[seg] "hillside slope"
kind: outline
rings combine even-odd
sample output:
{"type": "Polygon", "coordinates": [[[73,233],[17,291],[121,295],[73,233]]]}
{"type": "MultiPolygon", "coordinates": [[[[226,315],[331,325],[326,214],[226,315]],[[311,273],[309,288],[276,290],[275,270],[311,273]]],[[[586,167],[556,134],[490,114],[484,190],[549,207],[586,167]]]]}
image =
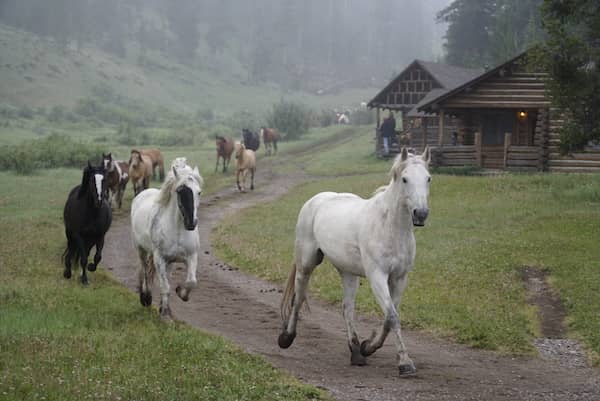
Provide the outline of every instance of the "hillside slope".
{"type": "Polygon", "coordinates": [[[92,88],[107,85],[114,89],[119,95],[153,105],[159,105],[181,112],[193,112],[210,109],[220,114],[240,110],[259,112],[270,109],[272,104],[282,98],[301,101],[315,108],[329,107],[352,108],[376,93],[377,88],[343,91],[334,96],[319,96],[297,93],[284,93],[274,85],[257,86],[245,83],[243,67],[228,64],[233,62],[223,56],[218,60],[213,60],[204,68],[192,68],[168,59],[159,54],[150,54],[143,66],[132,59],[120,59],[97,48],[89,46],[79,50],[58,46],[52,39],[44,38],[0,24],[0,95],[2,102],[13,106],[50,107],[57,105],[71,107],[80,99],[90,95],[92,88]],[[219,71],[219,63],[228,65],[229,77],[219,71]]]}

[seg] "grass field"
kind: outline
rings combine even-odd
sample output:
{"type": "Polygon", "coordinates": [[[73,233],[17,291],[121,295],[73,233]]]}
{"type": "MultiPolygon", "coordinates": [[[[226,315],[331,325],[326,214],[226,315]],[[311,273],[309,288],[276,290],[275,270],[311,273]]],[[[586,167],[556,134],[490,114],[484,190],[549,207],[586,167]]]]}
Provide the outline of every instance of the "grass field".
{"type": "MultiPolygon", "coordinates": [[[[146,310],[140,306],[137,297],[109,278],[101,268],[90,276],[92,283],[89,288],[82,288],[76,278],[66,282],[62,277],[61,254],[65,245],[62,220],[62,209],[69,189],[81,180],[81,170],[64,168],[37,171],[30,175],[17,175],[12,172],[0,172],[0,329],[0,400],[78,400],[82,399],[131,400],[201,399],[206,400],[303,400],[328,398],[319,390],[305,385],[275,370],[260,358],[248,355],[222,339],[199,332],[182,324],[165,325],[159,321],[155,310],[146,310]]],[[[207,141],[200,147],[169,147],[163,149],[167,165],[173,157],[185,155],[191,164],[198,165],[206,182],[204,194],[234,183],[233,162],[227,174],[214,173],[214,142],[207,141]]],[[[315,141],[323,141],[339,133],[336,128],[312,131],[300,141],[281,144],[279,153],[283,156],[305,148],[315,141]]],[[[127,158],[129,147],[108,144],[106,148],[122,158],[127,158]]],[[[132,193],[130,185],[126,192],[124,210],[115,213],[118,217],[128,212],[132,193]]]]}
{"type": "MultiPolygon", "coordinates": [[[[600,363],[600,278],[599,272],[600,250],[596,242],[600,235],[600,175],[505,174],[491,177],[435,175],[433,179],[430,200],[431,213],[425,228],[417,229],[417,258],[401,308],[402,321],[409,326],[422,329],[478,347],[519,354],[534,352],[531,341],[539,332],[539,322],[535,308],[528,305],[520,271],[525,265],[548,271],[553,290],[559,294],[568,311],[568,328],[571,335],[582,340],[595,364],[600,363]]],[[[295,220],[302,204],[313,195],[324,190],[354,192],[367,198],[375,188],[386,183],[389,165],[368,155],[372,148],[364,146],[365,137],[360,137],[334,150],[313,155],[306,159],[313,174],[361,174],[318,181],[303,185],[273,204],[262,205],[228,218],[213,234],[219,255],[227,261],[269,280],[283,282],[287,277],[292,261],[295,220]],[[365,175],[364,170],[380,172],[365,175]]],[[[328,263],[317,269],[311,281],[312,292],[330,302],[339,302],[342,296],[339,276],[328,263]]],[[[378,313],[378,308],[367,285],[361,285],[358,298],[359,309],[368,313],[378,313]]]]}

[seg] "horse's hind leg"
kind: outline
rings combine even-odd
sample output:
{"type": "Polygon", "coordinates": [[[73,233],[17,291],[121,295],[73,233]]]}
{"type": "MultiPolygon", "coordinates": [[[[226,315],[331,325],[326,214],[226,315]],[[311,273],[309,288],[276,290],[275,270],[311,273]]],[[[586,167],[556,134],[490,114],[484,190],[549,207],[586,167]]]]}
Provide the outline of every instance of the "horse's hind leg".
{"type": "Polygon", "coordinates": [[[357,291],[359,284],[359,277],[352,275],[352,274],[340,272],[343,285],[343,314],[346,326],[348,339],[348,344],[351,354],[351,364],[361,366],[366,364],[366,358],[360,353],[360,341],[354,325],[355,300],[357,291]]]}
{"type": "MultiPolygon", "coordinates": [[[[219,161],[220,157],[221,156],[217,155],[215,168],[214,172],[216,173],[218,169],[219,161]]],[[[223,162],[223,170],[224,168],[224,160],[223,162]]]]}
{"type": "Polygon", "coordinates": [[[282,304],[282,309],[284,321],[283,330],[278,339],[278,345],[282,348],[288,348],[294,341],[296,334],[296,328],[300,310],[306,298],[306,294],[310,277],[315,267],[321,263],[324,256],[320,249],[311,250],[312,247],[304,245],[298,245],[298,240],[296,246],[297,261],[289,277],[282,304]],[[287,314],[288,307],[290,310],[287,314]]]}
{"type": "Polygon", "coordinates": [[[250,172],[251,176],[251,185],[250,189],[253,190],[254,190],[254,182],[255,168],[252,168],[250,172]]]}
{"type": "Polygon", "coordinates": [[[277,154],[277,141],[275,140],[273,141],[274,155],[277,154]]]}

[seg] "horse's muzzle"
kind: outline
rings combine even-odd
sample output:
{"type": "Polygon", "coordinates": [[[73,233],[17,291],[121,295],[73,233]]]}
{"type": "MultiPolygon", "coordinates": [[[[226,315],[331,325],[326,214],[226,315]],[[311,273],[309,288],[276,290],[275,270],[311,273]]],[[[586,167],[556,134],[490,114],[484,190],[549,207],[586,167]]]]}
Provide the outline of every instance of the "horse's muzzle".
{"type": "Polygon", "coordinates": [[[420,209],[414,209],[413,211],[412,218],[414,227],[415,226],[424,226],[426,220],[428,216],[429,210],[428,208],[422,208],[420,209]]]}
{"type": "Polygon", "coordinates": [[[184,219],[184,226],[186,230],[191,231],[195,230],[195,229],[197,225],[197,219],[184,219]]]}

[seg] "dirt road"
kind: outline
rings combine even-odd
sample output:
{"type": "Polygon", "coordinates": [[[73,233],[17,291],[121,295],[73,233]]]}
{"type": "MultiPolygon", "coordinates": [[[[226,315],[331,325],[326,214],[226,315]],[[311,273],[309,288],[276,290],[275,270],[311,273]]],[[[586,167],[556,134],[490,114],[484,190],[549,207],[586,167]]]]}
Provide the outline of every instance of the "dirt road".
{"type": "MultiPolygon", "coordinates": [[[[328,390],[336,398],[342,400],[437,400],[600,400],[600,371],[563,360],[549,361],[538,358],[511,358],[447,342],[417,331],[404,330],[405,343],[418,371],[417,375],[409,378],[398,378],[392,335],[388,339],[385,346],[368,359],[368,365],[363,367],[350,366],[343,319],[340,310],[311,299],[311,311],[299,322],[297,341],[286,351],[278,348],[277,339],[280,329],[279,305],[281,298],[278,286],[249,276],[215,258],[209,241],[211,230],[225,215],[260,202],[276,199],[305,178],[301,173],[294,177],[277,175],[265,164],[257,177],[254,193],[240,194],[232,188],[203,200],[201,205],[199,233],[202,246],[198,275],[198,286],[188,303],[181,302],[175,294],[171,295],[173,313],[176,318],[202,330],[224,336],[249,352],[261,355],[276,367],[286,370],[306,382],[328,390]]],[[[128,216],[124,215],[114,221],[106,241],[103,264],[127,287],[134,290],[137,258],[131,243],[128,216]]],[[[358,328],[360,334],[365,337],[382,322],[359,316],[358,328]]],[[[178,267],[171,277],[172,288],[182,281],[183,271],[178,267]]],[[[143,308],[137,302],[131,308],[143,308]]]]}

